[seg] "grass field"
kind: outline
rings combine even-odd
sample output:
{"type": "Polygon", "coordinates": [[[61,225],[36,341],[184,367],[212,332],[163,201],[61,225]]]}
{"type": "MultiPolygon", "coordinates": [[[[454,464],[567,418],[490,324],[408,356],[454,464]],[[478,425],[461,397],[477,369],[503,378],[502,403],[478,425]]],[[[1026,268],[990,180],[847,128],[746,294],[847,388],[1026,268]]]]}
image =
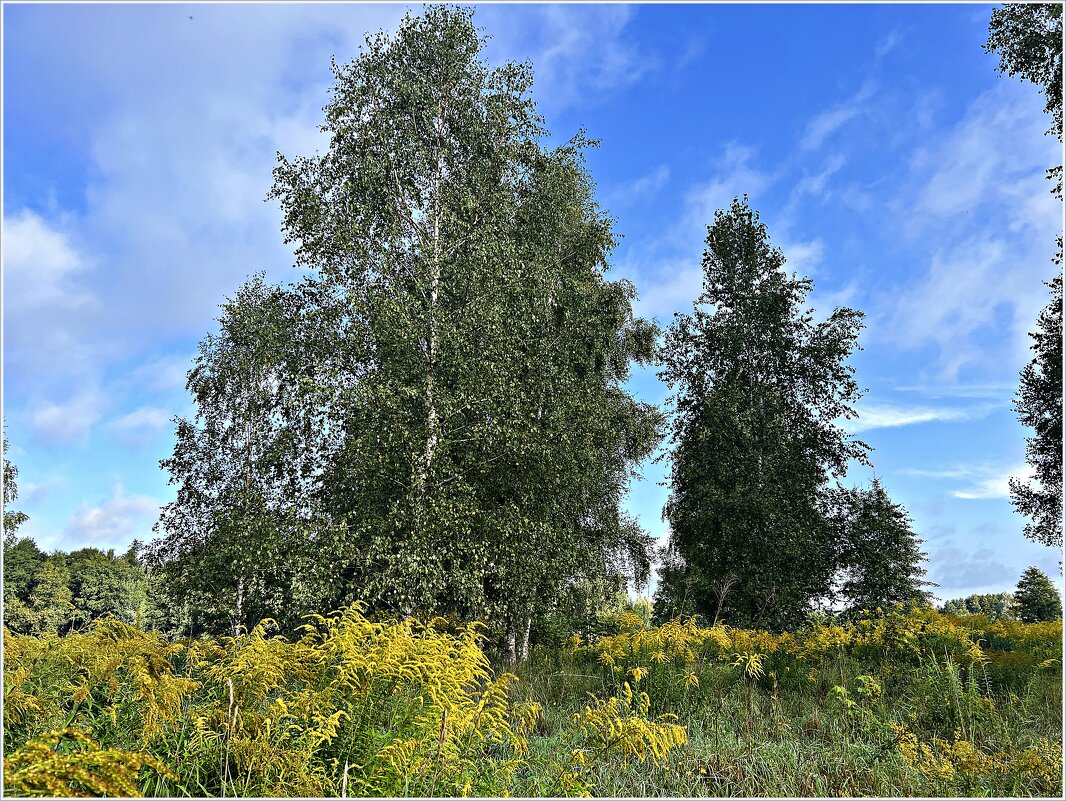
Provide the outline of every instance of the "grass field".
{"type": "Polygon", "coordinates": [[[357,607],[313,621],[291,639],[274,636],[269,621],[240,637],[177,643],[115,621],[103,621],[87,632],[57,639],[4,635],[5,792],[13,795],[334,796],[392,795],[813,796],[1062,796],[1062,621],[1032,624],[942,615],[929,609],[876,611],[843,625],[818,624],[783,635],[677,621],[654,629],[632,614],[615,617],[603,636],[553,647],[535,646],[527,660],[505,671],[489,663],[478,625],[368,620],[357,607]]]}

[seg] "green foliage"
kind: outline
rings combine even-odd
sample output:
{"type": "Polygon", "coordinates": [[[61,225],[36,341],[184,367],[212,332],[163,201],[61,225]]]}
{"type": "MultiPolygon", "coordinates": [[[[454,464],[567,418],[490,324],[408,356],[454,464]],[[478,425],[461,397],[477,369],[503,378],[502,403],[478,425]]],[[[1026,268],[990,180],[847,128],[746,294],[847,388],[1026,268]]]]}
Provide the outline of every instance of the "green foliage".
{"type": "Polygon", "coordinates": [[[1032,565],[1023,572],[1014,594],[1018,618],[1025,623],[1030,623],[1056,620],[1062,618],[1062,603],[1058,592],[1046,574],[1032,565]]]}
{"type": "Polygon", "coordinates": [[[68,727],[45,733],[25,744],[4,760],[4,784],[6,792],[17,797],[142,797],[139,787],[138,777],[143,768],[147,767],[166,777],[177,777],[151,755],[117,749],[103,749],[83,732],[75,728],[68,727]]]}
{"type": "Polygon", "coordinates": [[[8,443],[5,437],[2,444],[3,460],[2,476],[3,522],[5,549],[9,539],[14,540],[18,528],[29,519],[25,513],[11,509],[11,504],[18,498],[17,479],[19,469],[6,458],[8,443]]]}
{"type": "Polygon", "coordinates": [[[17,540],[9,539],[5,544],[4,559],[5,625],[16,633],[65,633],[84,628],[95,620],[112,616],[130,623],[154,628],[167,625],[156,602],[158,594],[153,581],[139,561],[140,544],[136,540],[125,554],[118,556],[112,551],[106,553],[94,548],[85,548],[68,554],[58,551],[49,556],[39,549],[29,537],[17,540]]]}
{"type": "MultiPolygon", "coordinates": [[[[1031,520],[1024,528],[1025,535],[1036,542],[1055,547],[1062,547],[1063,361],[1063,329],[1062,240],[1059,236],[1055,278],[1047,283],[1052,297],[1039,316],[1036,331],[1032,332],[1034,357],[1022,370],[1018,394],[1014,404],[1020,422],[1034,432],[1025,445],[1027,462],[1034,470],[1034,477],[1026,482],[1012,477],[1010,484],[1012,502],[1017,511],[1031,520]]],[[[999,71],[1033,83],[1041,89],[1047,100],[1045,110],[1052,118],[1051,132],[1062,142],[1063,4],[1013,3],[993,10],[985,50],[1000,56],[999,71]]],[[[1048,169],[1048,177],[1054,181],[1053,194],[1062,199],[1062,167],[1061,163],[1048,169]]]]}
{"type": "Polygon", "coordinates": [[[165,462],[179,495],[164,511],[152,562],[162,568],[174,607],[186,609],[191,632],[233,630],[268,614],[289,631],[301,613],[367,599],[379,610],[485,619],[503,639],[521,639],[532,618],[569,583],[648,576],[651,538],[619,510],[630,472],[658,441],[659,413],[623,390],[631,362],[651,359],[655,327],[633,316],[634,288],[604,277],[614,240],[609,217],[597,206],[583,154],[593,143],[580,134],[558,148],[543,147],[546,132],[530,98],[530,67],[511,63],[491,70],[481,59],[483,44],[468,10],[434,6],[402,23],[394,34],[370,37],[362,54],[348,65],[334,65],[335,86],[324,116],[330,146],[322,156],[278,160],[272,194],[281,204],[286,241],[295,243],[298,266],[315,271],[302,285],[277,289],[253,280],[225,307],[218,336],[207,337],[188,383],[197,400],[197,419],[180,422],[174,455],[165,462]]]}
{"type": "MultiPolygon", "coordinates": [[[[1014,404],[1020,422],[1035,432],[1026,442],[1026,461],[1036,470],[1033,479],[1025,482],[1015,478],[1010,479],[1011,501],[1017,511],[1031,519],[1024,528],[1025,535],[1034,541],[1053,547],[1062,547],[1062,461],[1063,445],[1062,432],[1063,396],[1062,391],[1063,369],[1063,286],[1061,272],[1048,285],[1053,296],[1038,318],[1037,331],[1031,333],[1035,356],[1021,371],[1019,392],[1014,404]]],[[[1062,263],[1060,237],[1058,265],[1062,263]]]]}
{"type": "Polygon", "coordinates": [[[16,599],[24,602],[28,599],[34,576],[41,565],[47,558],[47,554],[40,550],[31,538],[16,538],[13,534],[5,536],[3,556],[4,560],[4,597],[6,604],[16,599]]]}
{"type": "Polygon", "coordinates": [[[68,586],[70,579],[70,573],[61,554],[46,559],[35,573],[27,604],[33,614],[32,633],[39,634],[56,634],[63,628],[72,626],[75,611],[72,601],[73,595],[68,586]]]}
{"type": "Polygon", "coordinates": [[[174,455],[161,463],[178,486],[177,499],[163,508],[157,530],[166,535],[150,544],[146,559],[158,570],[175,621],[185,633],[232,631],[270,616],[291,629],[311,608],[332,608],[336,600],[328,587],[307,588],[326,568],[317,559],[330,559],[330,567],[339,573],[330,524],[321,515],[321,499],[312,478],[322,474],[337,435],[337,423],[314,389],[346,354],[325,337],[338,315],[335,302],[308,282],[286,290],[268,286],[257,275],[224,304],[218,333],[205,337],[186,385],[196,399],[197,420],[178,420],[174,455]]]}
{"type": "Polygon", "coordinates": [[[660,354],[664,365],[660,377],[674,389],[673,454],[670,497],[665,512],[672,530],[659,599],[665,612],[697,612],[712,620],[783,627],[803,620],[812,601],[830,594],[837,547],[820,505],[820,495],[830,474],[842,474],[851,459],[865,460],[866,445],[847,436],[837,422],[855,415],[852,406],[861,393],[846,362],[856,345],[862,313],[846,308],[836,309],[825,322],[815,323],[812,311],[802,309],[812,281],[785,274],[782,251],[772,247],[765,227],[746,201],[735,199],[729,210],[719,210],[708,232],[703,262],[704,285],[690,315],[677,315],[660,354]]]}
{"type": "Polygon", "coordinates": [[[1018,77],[1037,85],[1047,98],[1045,110],[1052,118],[1051,132],[1061,139],[1063,130],[1062,110],[1063,94],[1062,74],[1063,42],[1063,7],[1061,3],[1032,3],[1028,4],[1007,4],[992,11],[985,51],[998,53],[1000,59],[999,72],[1018,77]]]}
{"type": "Polygon", "coordinates": [[[952,599],[945,602],[940,609],[942,613],[956,615],[983,615],[992,620],[1004,619],[1009,620],[1016,618],[1016,604],[1013,594],[1009,592],[994,594],[974,594],[961,599],[952,599]]]}
{"type": "Polygon", "coordinates": [[[929,593],[922,588],[931,584],[925,580],[925,554],[920,550],[921,542],[913,531],[909,515],[901,505],[893,502],[880,482],[876,478],[869,488],[840,489],[828,494],[830,510],[827,515],[835,529],[838,551],[839,588],[835,594],[845,605],[845,610],[869,609],[878,606],[889,607],[897,603],[929,602],[929,593]]]}

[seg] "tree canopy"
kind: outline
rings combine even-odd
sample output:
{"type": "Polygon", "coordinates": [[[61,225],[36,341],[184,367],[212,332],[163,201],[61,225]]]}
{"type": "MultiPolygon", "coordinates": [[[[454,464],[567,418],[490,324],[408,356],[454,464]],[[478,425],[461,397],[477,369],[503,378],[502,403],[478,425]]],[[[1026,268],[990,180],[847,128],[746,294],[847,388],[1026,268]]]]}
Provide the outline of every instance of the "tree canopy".
{"type": "MultiPolygon", "coordinates": [[[[348,65],[334,65],[336,81],[323,125],[331,140],[325,154],[290,159],[280,155],[272,194],[281,204],[286,241],[296,244],[297,266],[314,271],[299,287],[272,288],[252,283],[226,309],[219,337],[206,340],[190,385],[197,397],[198,421],[180,424],[175,456],[165,463],[179,486],[179,499],[164,515],[159,559],[190,578],[200,572],[185,557],[197,551],[226,573],[230,610],[247,605],[252,579],[234,553],[245,553],[259,571],[274,568],[304,577],[308,598],[338,604],[359,598],[402,613],[451,614],[528,630],[528,619],[562,584],[586,574],[648,574],[650,538],[618,508],[630,474],[658,440],[659,411],[636,401],[622,388],[632,362],[652,358],[655,326],[632,315],[633,286],[604,276],[614,240],[609,217],[596,204],[582,152],[593,143],[580,135],[551,150],[539,144],[547,134],[529,96],[531,69],[514,63],[490,70],[479,58],[483,44],[466,9],[432,7],[402,23],[395,35],[371,36],[363,53],[348,65]],[[281,567],[287,555],[305,554],[299,570],[281,567]],[[249,553],[248,541],[275,543],[249,553]]],[[[269,583],[292,588],[294,578],[269,583]]]]}
{"type": "Polygon", "coordinates": [[[912,529],[912,521],[903,506],[892,501],[879,479],[875,479],[869,488],[840,489],[829,494],[830,510],[828,514],[839,547],[838,566],[840,585],[834,593],[847,610],[871,609],[880,606],[887,607],[894,604],[929,603],[931,596],[924,588],[932,584],[925,580],[925,555],[921,550],[921,541],[912,529]]]}
{"type": "MultiPolygon", "coordinates": [[[[1062,546],[1062,424],[1063,402],[1062,239],[1060,235],[1055,261],[1056,275],[1048,284],[1052,297],[1039,316],[1036,331],[1032,333],[1034,357],[1022,370],[1015,406],[1020,423],[1034,430],[1026,445],[1027,462],[1035,471],[1031,480],[1012,478],[1010,482],[1012,502],[1018,512],[1030,518],[1024,529],[1025,536],[1046,545],[1058,547],[1062,546]]],[[[1040,88],[1046,99],[1045,111],[1053,118],[1049,132],[1063,141],[1063,8],[1062,4],[1012,3],[993,10],[985,50],[1000,55],[999,72],[1031,82],[1040,88]]],[[[1062,164],[1049,167],[1048,177],[1054,181],[1053,194],[1062,199],[1062,164]]]]}
{"type": "Polygon", "coordinates": [[[802,619],[813,601],[830,595],[838,547],[822,508],[822,493],[831,475],[842,475],[850,459],[865,461],[868,447],[844,433],[839,422],[855,415],[852,404],[862,395],[847,359],[856,347],[863,313],[838,307],[821,323],[803,306],[813,282],[786,273],[784,253],[772,246],[765,226],[745,198],[718,212],[708,230],[703,261],[704,287],[690,315],[676,315],[661,350],[662,378],[673,390],[671,494],[664,514],[672,527],[659,605],[676,613],[698,611],[715,620],[722,616],[732,624],[783,627],[802,619]],[[691,606],[677,605],[683,596],[691,606]]]}
{"type": "Polygon", "coordinates": [[[1062,617],[1062,602],[1059,594],[1047,575],[1033,565],[1024,571],[1014,593],[1018,618],[1025,623],[1055,620],[1062,617]]]}

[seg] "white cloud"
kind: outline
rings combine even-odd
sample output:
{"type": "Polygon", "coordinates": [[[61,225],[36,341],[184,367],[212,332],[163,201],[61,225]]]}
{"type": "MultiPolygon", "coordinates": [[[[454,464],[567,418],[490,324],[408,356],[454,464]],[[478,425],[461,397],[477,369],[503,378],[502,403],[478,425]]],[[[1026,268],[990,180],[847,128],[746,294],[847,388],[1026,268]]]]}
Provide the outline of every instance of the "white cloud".
{"type": "MultiPolygon", "coordinates": [[[[656,237],[650,238],[630,252],[625,262],[618,264],[615,269],[633,280],[638,290],[637,313],[646,316],[666,317],[676,311],[687,311],[701,292],[703,277],[701,259],[708,226],[714,222],[715,211],[728,209],[734,198],[744,195],[756,196],[765,191],[773,180],[772,176],[754,166],[755,149],[734,142],[727,144],[715,163],[712,175],[706,180],[692,184],[683,196],[683,202],[675,223],[656,237]]],[[[815,243],[796,243],[796,255],[800,259],[814,255],[815,243]]]]}
{"type": "Polygon", "coordinates": [[[1010,494],[1009,481],[1013,477],[1027,482],[1034,474],[1034,470],[1031,466],[1024,464],[1008,467],[992,464],[965,464],[934,469],[916,468],[907,468],[899,470],[899,474],[939,481],[949,481],[958,485],[948,493],[953,497],[965,500],[979,500],[1008,498],[1010,494]]]}
{"type": "Polygon", "coordinates": [[[637,82],[661,66],[652,55],[641,50],[626,29],[636,12],[631,5],[600,5],[592,7],[564,4],[524,6],[520,13],[514,8],[482,6],[475,20],[493,32],[487,52],[494,62],[530,60],[534,67],[534,97],[543,111],[554,112],[579,104],[586,105],[598,98],[637,82]]]}
{"type": "Polygon", "coordinates": [[[8,309],[21,309],[25,307],[57,306],[67,309],[91,303],[91,297],[81,288],[72,283],[72,279],[89,267],[85,258],[72,244],[69,235],[33,212],[24,209],[11,216],[4,216],[2,256],[4,279],[5,304],[8,309]]]}
{"type": "Polygon", "coordinates": [[[801,276],[809,277],[815,274],[824,256],[824,246],[820,240],[816,239],[808,241],[782,245],[782,250],[787,260],[786,269],[797,273],[801,276]]]}
{"type": "Polygon", "coordinates": [[[986,405],[970,407],[943,407],[900,405],[860,401],[856,408],[859,414],[859,418],[843,423],[844,427],[851,433],[883,428],[893,428],[929,422],[956,422],[980,419],[989,413],[999,405],[986,405]]]}
{"type": "Polygon", "coordinates": [[[144,444],[152,440],[160,431],[168,426],[173,416],[172,412],[162,408],[152,407],[141,407],[111,422],[109,426],[117,440],[129,446],[136,446],[144,444]]]}
{"type": "Polygon", "coordinates": [[[1013,477],[1026,481],[1034,475],[1035,471],[1030,465],[1024,465],[1009,471],[1005,471],[976,481],[966,488],[955,490],[951,493],[954,497],[962,499],[989,499],[1006,498],[1010,496],[1009,480],[1013,477]]]}
{"type": "Polygon", "coordinates": [[[1005,403],[1014,396],[1017,390],[1017,383],[964,383],[960,384],[933,384],[902,386],[893,387],[894,391],[901,392],[915,393],[934,399],[943,397],[996,399],[1005,403]]]}
{"type": "Polygon", "coordinates": [[[763,192],[772,181],[773,177],[752,165],[756,153],[756,149],[734,142],[729,142],[715,165],[715,174],[707,181],[693,186],[686,194],[684,212],[680,229],[674,235],[688,237],[694,231],[698,231],[702,242],[706,227],[714,222],[714,213],[720,209],[728,209],[733,199],[746,194],[753,197],[763,192]]]}
{"type": "Polygon", "coordinates": [[[828,195],[826,188],[829,180],[841,170],[848,161],[841,153],[835,153],[828,160],[821,171],[813,174],[807,173],[797,182],[790,199],[790,205],[797,203],[804,195],[810,195],[820,199],[825,199],[828,195]]]}
{"type": "Polygon", "coordinates": [[[38,481],[20,481],[18,486],[19,492],[19,500],[22,502],[39,504],[45,501],[57,491],[68,485],[67,477],[57,473],[53,473],[45,476],[38,481]]]}
{"type": "Polygon", "coordinates": [[[22,42],[41,41],[48,63],[24,59],[27,72],[41,72],[50,105],[69,116],[70,140],[86,144],[75,154],[86,176],[81,209],[45,216],[27,209],[9,209],[4,221],[5,335],[5,381],[7,408],[30,420],[40,435],[52,441],[80,440],[101,414],[100,387],[121,407],[126,391],[168,392],[185,382],[169,364],[160,364],[142,387],[131,387],[127,370],[118,378],[111,369],[200,337],[213,326],[219,302],[251,273],[265,268],[272,277],[290,277],[292,254],[282,241],[277,204],[265,203],[277,151],[307,156],[325,140],[317,128],[331,81],[330,54],[343,62],[355,56],[367,30],[393,26],[405,9],[398,7],[359,7],[341,15],[326,6],[266,6],[250,26],[246,9],[219,5],[199,7],[192,20],[172,6],[38,7],[19,17],[22,42]]]}
{"type": "Polygon", "coordinates": [[[28,414],[30,427],[37,438],[49,444],[62,444],[85,443],[92,428],[103,415],[106,404],[102,395],[93,389],[77,393],[64,402],[58,403],[43,401],[31,405],[32,409],[28,414]]]}
{"type": "Polygon", "coordinates": [[[900,29],[897,27],[891,30],[879,40],[875,47],[875,55],[878,59],[882,58],[898,46],[903,37],[900,29]]]}
{"type": "Polygon", "coordinates": [[[89,327],[78,322],[93,319],[101,313],[101,304],[97,296],[82,283],[83,279],[95,281],[97,277],[90,259],[74,241],[73,232],[77,225],[73,219],[51,220],[25,208],[3,218],[2,249],[4,302],[5,376],[9,403],[12,389],[50,395],[58,384],[69,394],[71,377],[86,388],[94,382],[94,370],[101,349],[105,346],[89,327]]]}
{"type": "Polygon", "coordinates": [[[810,151],[819,149],[827,139],[853,119],[864,113],[866,109],[866,102],[873,94],[872,84],[864,84],[853,97],[814,116],[808,121],[799,143],[802,149],[810,151]]]}
{"type": "Polygon", "coordinates": [[[98,505],[82,504],[62,531],[61,538],[66,548],[73,549],[80,547],[126,547],[134,537],[147,541],[151,535],[151,528],[158,517],[160,501],[147,495],[128,495],[120,483],[113,487],[111,497],[98,505]]]}
{"type": "Polygon", "coordinates": [[[632,205],[644,200],[655,196],[668,182],[670,175],[669,165],[661,164],[649,172],[627,183],[613,188],[605,194],[603,203],[608,209],[632,205]]]}
{"type": "Polygon", "coordinates": [[[861,278],[855,277],[844,285],[834,289],[823,289],[817,283],[808,298],[808,304],[813,308],[816,321],[825,321],[833,311],[842,307],[861,308],[859,302],[862,283],[861,278]]]}
{"type": "Polygon", "coordinates": [[[975,100],[960,121],[945,135],[928,140],[912,157],[912,177],[894,203],[901,222],[900,231],[929,267],[917,279],[881,298],[883,313],[879,335],[907,349],[936,344],[940,377],[954,380],[965,367],[1016,372],[1028,357],[1030,330],[1048,295],[1042,282],[1054,274],[1051,259],[1061,224],[1062,205],[1049,194],[1043,170],[1062,156],[1055,145],[1042,136],[1046,123],[1034,92],[1014,81],[1003,80],[975,100]]]}
{"type": "Polygon", "coordinates": [[[191,368],[195,357],[191,355],[179,355],[162,357],[148,361],[131,371],[130,380],[139,387],[154,392],[166,392],[183,389],[186,383],[188,372],[191,368]]]}

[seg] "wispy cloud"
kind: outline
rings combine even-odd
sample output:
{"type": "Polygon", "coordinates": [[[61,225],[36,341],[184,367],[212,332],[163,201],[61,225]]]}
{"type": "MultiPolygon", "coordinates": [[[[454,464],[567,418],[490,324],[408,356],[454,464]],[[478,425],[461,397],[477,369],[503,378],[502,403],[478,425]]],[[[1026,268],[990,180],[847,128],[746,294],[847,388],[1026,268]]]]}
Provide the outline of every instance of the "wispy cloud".
{"type": "Polygon", "coordinates": [[[1034,475],[1033,467],[1023,464],[1018,464],[1007,467],[993,464],[965,464],[932,469],[924,468],[905,468],[898,471],[901,475],[905,475],[939,481],[953,482],[957,485],[948,491],[951,497],[966,500],[982,500],[1006,498],[1010,496],[1009,482],[1012,477],[1025,481],[1034,475]]]}
{"type": "Polygon", "coordinates": [[[902,31],[898,26],[892,29],[879,40],[875,47],[874,53],[878,59],[882,58],[896,48],[903,38],[902,31]]]}
{"type": "MultiPolygon", "coordinates": [[[[637,311],[642,315],[663,316],[688,309],[701,291],[703,276],[700,262],[707,228],[713,222],[716,210],[728,208],[734,197],[748,194],[757,209],[758,197],[775,179],[756,165],[756,149],[732,141],[725,146],[714,163],[712,173],[707,179],[690,184],[686,192],[676,222],[656,237],[652,237],[628,255],[628,263],[618,265],[620,272],[631,276],[638,289],[637,311]]],[[[799,258],[815,256],[815,243],[797,243],[795,255],[799,258]]]]}
{"type": "Polygon", "coordinates": [[[949,384],[929,384],[897,386],[892,389],[898,392],[914,393],[934,399],[943,398],[999,399],[1005,403],[1007,399],[1011,399],[1017,390],[1017,383],[971,383],[949,384]]]}
{"type": "Polygon", "coordinates": [[[174,415],[167,409],[155,407],[141,407],[112,421],[108,425],[116,439],[122,444],[133,447],[145,444],[153,439],[157,434],[168,426],[174,415]]]}
{"type": "Polygon", "coordinates": [[[525,6],[519,14],[517,9],[485,6],[478,10],[478,21],[494,32],[487,52],[494,61],[530,60],[534,66],[534,96],[544,111],[555,112],[578,104],[587,105],[597,99],[637,82],[661,66],[654,55],[641,49],[628,27],[637,11],[635,6],[607,5],[592,7],[564,4],[525,6]]]}
{"type": "Polygon", "coordinates": [[[962,499],[989,499],[1006,498],[1010,496],[1009,480],[1013,477],[1025,481],[1033,476],[1035,472],[1031,466],[1023,465],[1008,471],[1003,471],[991,476],[977,480],[966,488],[954,490],[952,496],[962,499]]]}
{"type": "Polygon", "coordinates": [[[631,206],[654,197],[668,183],[670,176],[670,169],[668,165],[661,164],[649,172],[627,183],[612,188],[605,193],[603,202],[607,209],[631,206]]]}
{"type": "Polygon", "coordinates": [[[786,270],[793,271],[802,276],[813,276],[817,271],[825,252],[823,243],[818,239],[807,241],[784,244],[780,247],[786,258],[786,270]]]}
{"type": "Polygon", "coordinates": [[[850,121],[866,111],[866,103],[873,94],[873,85],[867,82],[849,99],[817,114],[810,118],[800,139],[801,149],[812,151],[819,149],[833,134],[842,128],[850,121]]]}
{"type": "Polygon", "coordinates": [[[860,401],[856,408],[859,415],[857,419],[844,423],[845,428],[852,433],[884,428],[893,428],[931,422],[956,422],[980,419],[998,407],[998,405],[984,405],[969,407],[963,407],[899,405],[880,402],[866,402],[860,401]]]}
{"type": "Polygon", "coordinates": [[[190,355],[177,355],[161,357],[147,361],[133,370],[130,375],[130,380],[138,386],[156,392],[166,392],[183,388],[186,383],[187,375],[193,364],[194,356],[190,355]]]}
{"type": "Polygon", "coordinates": [[[912,179],[905,183],[895,204],[901,231],[928,266],[915,280],[885,297],[878,335],[908,349],[934,344],[939,350],[937,365],[941,378],[950,384],[964,368],[1009,369],[1014,373],[1027,358],[1030,343],[1027,334],[1048,296],[1041,280],[1051,277],[1056,234],[1061,231],[1062,206],[1050,194],[1042,172],[1061,155],[1042,135],[1047,123],[1030,93],[1014,81],[1002,81],[976,99],[961,120],[945,134],[932,137],[912,154],[912,179]]]}
{"type": "Polygon", "coordinates": [[[813,196],[823,200],[827,194],[826,189],[831,178],[841,171],[847,162],[846,158],[843,154],[835,153],[827,160],[822,169],[815,173],[806,173],[796,184],[790,199],[790,204],[797,203],[806,196],[813,196]]]}

